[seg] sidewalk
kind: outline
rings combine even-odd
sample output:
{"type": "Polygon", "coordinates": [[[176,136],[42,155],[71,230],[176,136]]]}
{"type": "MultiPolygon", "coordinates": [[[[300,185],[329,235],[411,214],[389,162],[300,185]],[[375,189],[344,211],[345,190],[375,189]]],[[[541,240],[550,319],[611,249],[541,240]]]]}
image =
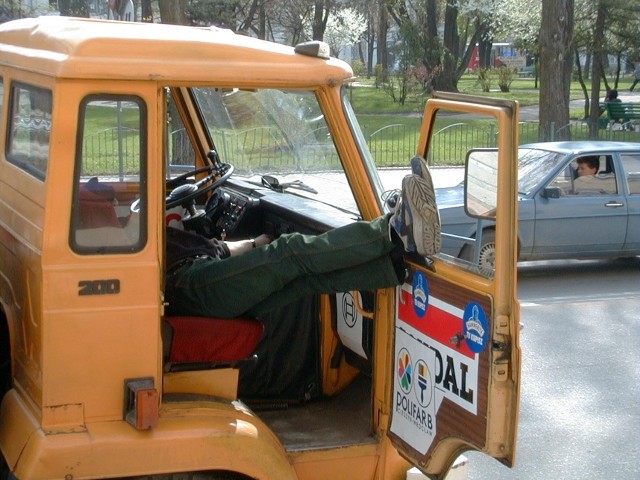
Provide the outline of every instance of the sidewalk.
{"type": "MultiPolygon", "coordinates": [[[[464,166],[454,167],[449,167],[431,166],[430,169],[433,179],[434,187],[437,188],[449,187],[459,184],[464,178],[464,166]]],[[[404,168],[378,168],[378,172],[383,184],[385,190],[396,189],[401,188],[402,180],[404,176],[411,173],[410,167],[404,168]]]]}
{"type": "MultiPolygon", "coordinates": [[[[531,105],[529,106],[522,106],[520,109],[520,121],[539,121],[539,105],[531,105]]],[[[640,85],[637,85],[633,92],[629,92],[629,89],[622,90],[618,90],[618,98],[624,103],[640,103],[640,85]]],[[[584,108],[584,99],[570,101],[570,108],[573,109],[584,108]]],[[[604,102],[604,95],[600,100],[604,102]]]]}

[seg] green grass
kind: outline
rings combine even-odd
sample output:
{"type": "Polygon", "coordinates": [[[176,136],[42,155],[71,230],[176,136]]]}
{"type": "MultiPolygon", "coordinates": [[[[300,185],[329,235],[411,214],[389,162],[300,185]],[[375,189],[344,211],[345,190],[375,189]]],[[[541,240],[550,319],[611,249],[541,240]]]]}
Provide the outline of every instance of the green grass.
{"type": "MultiPolygon", "coordinates": [[[[356,85],[350,88],[349,95],[355,111],[359,114],[414,114],[422,112],[426,97],[409,96],[407,102],[403,105],[393,101],[390,95],[381,88],[375,87],[373,78],[368,79],[363,77],[358,79],[356,85]]],[[[462,77],[458,83],[459,92],[472,95],[512,100],[518,100],[521,106],[539,105],[539,89],[535,88],[535,80],[531,78],[515,78],[510,86],[510,91],[505,93],[499,91],[497,82],[494,82],[490,92],[483,93],[475,75],[467,74],[462,77]]],[[[578,81],[572,81],[570,89],[570,100],[584,100],[584,94],[578,81]]],[[[621,79],[617,89],[621,92],[628,91],[631,84],[631,77],[621,79]]],[[[584,109],[573,109],[571,118],[582,118],[584,109]]],[[[602,98],[604,95],[605,85],[601,82],[602,98]]],[[[591,84],[587,82],[588,93],[590,94],[591,84]]],[[[610,87],[614,86],[613,81],[609,80],[610,87]]]]}
{"type": "MultiPolygon", "coordinates": [[[[373,79],[361,78],[349,90],[349,96],[362,129],[369,142],[370,148],[378,166],[391,166],[406,165],[409,158],[415,154],[421,121],[421,116],[426,98],[409,95],[404,105],[394,102],[391,96],[381,88],[376,88],[373,79]]],[[[459,127],[443,132],[434,148],[431,160],[433,164],[460,164],[468,148],[482,146],[483,140],[472,135],[460,136],[460,130],[472,130],[482,131],[488,128],[479,121],[465,121],[469,126],[459,127]]],[[[466,94],[519,101],[521,106],[537,105],[539,101],[539,93],[533,78],[517,78],[513,80],[509,92],[500,92],[495,81],[490,92],[482,92],[475,75],[464,75],[458,84],[459,91],[466,94]]],[[[538,142],[537,123],[521,124],[520,143],[538,142]]],[[[612,138],[627,141],[639,141],[640,132],[610,132],[602,130],[598,133],[602,139],[612,138]]],[[[579,123],[571,126],[571,136],[575,139],[589,139],[588,125],[579,123]]],[[[584,100],[584,95],[580,84],[575,81],[571,83],[570,100],[584,100]]],[[[570,109],[570,119],[575,122],[584,118],[584,107],[570,109]]],[[[630,79],[622,79],[617,88],[622,92],[629,89],[630,79]]],[[[589,94],[591,86],[587,84],[589,94]]]]}

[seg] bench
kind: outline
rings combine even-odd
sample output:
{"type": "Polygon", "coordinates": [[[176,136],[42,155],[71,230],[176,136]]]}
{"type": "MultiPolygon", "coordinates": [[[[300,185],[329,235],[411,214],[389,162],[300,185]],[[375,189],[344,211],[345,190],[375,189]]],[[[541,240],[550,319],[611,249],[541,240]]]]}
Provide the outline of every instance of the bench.
{"type": "Polygon", "coordinates": [[[613,127],[614,124],[621,124],[623,129],[633,130],[633,123],[640,122],[640,103],[607,102],[605,102],[604,105],[608,116],[609,128],[613,127]]]}
{"type": "Polygon", "coordinates": [[[520,69],[519,68],[518,75],[520,77],[533,77],[535,74],[535,67],[533,66],[527,66],[520,69]]]}

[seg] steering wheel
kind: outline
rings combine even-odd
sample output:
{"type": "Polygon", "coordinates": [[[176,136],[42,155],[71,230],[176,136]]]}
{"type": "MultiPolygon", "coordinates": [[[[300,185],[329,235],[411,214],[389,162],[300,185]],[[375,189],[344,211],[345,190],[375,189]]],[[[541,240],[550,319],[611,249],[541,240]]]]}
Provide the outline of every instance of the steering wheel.
{"type": "MultiPolygon", "coordinates": [[[[187,205],[200,195],[221,186],[232,174],[235,168],[230,164],[220,162],[216,153],[213,151],[208,154],[209,159],[214,160],[214,164],[192,170],[169,180],[166,183],[167,189],[172,189],[171,193],[165,198],[167,210],[179,205],[187,205]],[[194,183],[187,183],[188,179],[203,173],[208,173],[205,177],[194,183]]],[[[141,201],[140,197],[131,204],[130,209],[132,213],[139,213],[141,201]]]]}
{"type": "Polygon", "coordinates": [[[166,208],[169,209],[179,205],[189,204],[197,197],[222,185],[232,175],[234,168],[231,164],[223,163],[218,163],[193,170],[172,179],[167,182],[167,188],[173,188],[172,192],[166,198],[166,208]],[[200,180],[194,183],[185,183],[188,178],[207,172],[206,176],[200,180]]]}

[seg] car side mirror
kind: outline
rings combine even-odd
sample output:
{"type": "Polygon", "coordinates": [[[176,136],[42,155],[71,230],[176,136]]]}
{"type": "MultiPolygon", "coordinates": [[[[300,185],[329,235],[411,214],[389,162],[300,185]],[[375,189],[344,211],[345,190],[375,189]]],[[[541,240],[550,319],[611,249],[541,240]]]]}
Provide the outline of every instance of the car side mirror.
{"type": "Polygon", "coordinates": [[[498,150],[493,148],[483,148],[481,149],[473,149],[468,152],[466,160],[465,181],[465,210],[468,215],[475,218],[491,220],[495,218],[497,207],[497,183],[498,161],[498,150]]]}
{"type": "Polygon", "coordinates": [[[562,195],[562,189],[559,187],[545,187],[540,195],[544,198],[550,199],[551,198],[560,198],[562,195]]]}

